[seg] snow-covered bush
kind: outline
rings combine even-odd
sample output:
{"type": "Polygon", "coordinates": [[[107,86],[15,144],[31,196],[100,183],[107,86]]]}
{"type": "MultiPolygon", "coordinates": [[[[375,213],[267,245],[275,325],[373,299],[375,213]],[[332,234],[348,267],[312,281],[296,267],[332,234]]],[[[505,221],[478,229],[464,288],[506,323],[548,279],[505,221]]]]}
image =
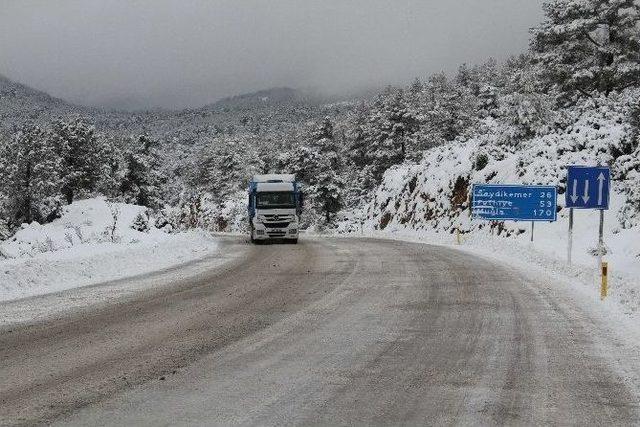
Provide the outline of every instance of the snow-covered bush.
{"type": "Polygon", "coordinates": [[[478,153],[476,157],[474,164],[474,166],[475,170],[480,171],[485,168],[488,163],[489,159],[488,155],[485,153],[478,153]]]}
{"type": "Polygon", "coordinates": [[[141,232],[145,232],[145,233],[149,231],[149,218],[147,213],[145,212],[141,212],[139,213],[138,213],[133,222],[131,225],[131,228],[137,231],[141,232]]]}

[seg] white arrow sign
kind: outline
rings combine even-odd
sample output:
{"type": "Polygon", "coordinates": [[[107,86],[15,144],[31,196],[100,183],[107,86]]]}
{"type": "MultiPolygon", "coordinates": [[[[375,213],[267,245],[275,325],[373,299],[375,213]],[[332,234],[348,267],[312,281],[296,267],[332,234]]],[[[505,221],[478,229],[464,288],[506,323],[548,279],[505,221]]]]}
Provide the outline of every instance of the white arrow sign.
{"type": "Polygon", "coordinates": [[[589,180],[586,180],[585,183],[583,199],[585,204],[587,204],[589,199],[590,199],[589,195],[589,180]]]}
{"type": "Polygon", "coordinates": [[[603,173],[601,172],[598,177],[597,179],[599,183],[598,194],[598,205],[602,205],[603,192],[604,186],[605,177],[603,173]]]}
{"type": "Polygon", "coordinates": [[[577,192],[577,179],[574,179],[573,182],[573,192],[571,196],[570,196],[573,203],[575,204],[578,199],[577,192]]]}

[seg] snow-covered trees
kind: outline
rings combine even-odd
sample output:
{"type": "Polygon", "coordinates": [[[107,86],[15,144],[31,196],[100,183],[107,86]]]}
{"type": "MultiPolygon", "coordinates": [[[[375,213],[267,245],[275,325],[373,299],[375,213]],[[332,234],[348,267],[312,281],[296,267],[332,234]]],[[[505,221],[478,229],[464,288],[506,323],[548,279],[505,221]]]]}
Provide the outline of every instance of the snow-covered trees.
{"type": "Polygon", "coordinates": [[[163,185],[166,179],[163,175],[157,150],[158,141],[143,134],[135,139],[108,138],[96,133],[94,127],[81,117],[68,121],[57,118],[47,128],[27,123],[16,129],[11,138],[0,138],[0,216],[7,228],[14,229],[23,222],[48,222],[58,215],[62,206],[78,198],[98,194],[154,208],[163,206],[163,185]]]}
{"type": "Polygon", "coordinates": [[[535,60],[542,65],[540,69],[542,77],[549,87],[557,86],[565,95],[572,96],[576,94],[591,96],[596,92],[607,95],[613,91],[618,91],[633,85],[637,85],[640,80],[640,6],[636,0],[550,0],[544,4],[546,19],[541,25],[534,29],[531,45],[535,60]]]}
{"type": "Polygon", "coordinates": [[[68,122],[60,119],[54,122],[51,132],[54,149],[61,162],[61,191],[68,204],[72,203],[75,196],[82,192],[89,193],[95,191],[101,178],[102,166],[105,162],[105,150],[95,133],[95,128],[79,117],[74,120],[68,122]]]}
{"type": "Polygon", "coordinates": [[[60,160],[53,148],[50,134],[36,125],[27,124],[20,127],[11,140],[4,140],[0,146],[0,193],[4,194],[5,200],[3,208],[6,212],[6,218],[10,225],[16,226],[23,222],[29,223],[33,221],[43,222],[52,220],[59,214],[60,204],[59,192],[61,181],[60,173],[61,169],[60,160]]]}
{"type": "Polygon", "coordinates": [[[538,66],[533,64],[529,56],[521,55],[507,60],[503,67],[501,82],[501,95],[496,101],[497,108],[492,115],[510,126],[510,131],[503,134],[502,138],[503,142],[509,145],[517,145],[523,141],[531,138],[544,129],[554,125],[554,100],[552,96],[542,91],[536,73],[538,66]]]}
{"type": "MultiPolygon", "coordinates": [[[[306,185],[312,221],[333,223],[336,211],[361,207],[369,198],[387,170],[399,164],[422,162],[426,150],[443,146],[461,147],[481,134],[488,146],[471,155],[478,170],[490,169],[494,156],[517,150],[538,137],[584,133],[584,124],[573,130],[573,126],[589,109],[603,107],[606,115],[610,105],[630,104],[637,96],[629,86],[640,87],[639,0],[545,0],[546,21],[533,31],[530,51],[499,64],[494,58],[477,65],[464,64],[453,74],[439,73],[417,79],[404,87],[388,87],[376,96],[328,104],[309,102],[286,91],[287,102],[265,101],[261,97],[238,97],[213,106],[176,112],[95,115],[92,120],[99,132],[93,129],[87,120],[67,118],[42,125],[42,131],[54,147],[48,162],[58,162],[46,197],[67,202],[94,193],[155,208],[166,207],[182,213],[170,223],[175,228],[205,226],[222,229],[235,220],[224,215],[236,215],[249,177],[257,173],[295,173],[306,185]],[[233,210],[224,204],[233,199],[233,210]],[[557,100],[576,101],[564,104],[557,100]]],[[[640,168],[635,160],[640,134],[640,108],[618,122],[628,135],[622,144],[601,145],[593,156],[607,155],[611,164],[619,164],[619,181],[625,180],[632,201],[638,198],[630,179],[640,168]]],[[[27,218],[24,209],[16,215],[16,190],[0,188],[0,212],[12,211],[11,226],[27,218]]],[[[565,140],[558,149],[558,154],[597,146],[581,138],[580,146],[565,140]]],[[[12,157],[4,154],[0,162],[12,166],[12,157]]],[[[633,203],[627,209],[640,211],[640,207],[633,203]]],[[[597,130],[600,123],[596,121],[588,125],[597,130]]],[[[0,131],[7,128],[6,123],[0,123],[0,131]]],[[[30,156],[42,156],[37,149],[30,156]]],[[[13,174],[10,166],[3,174],[13,174]]],[[[46,144],[40,151],[51,150],[46,144]]]]}
{"type": "Polygon", "coordinates": [[[629,114],[629,122],[631,129],[629,137],[629,143],[627,149],[629,153],[622,153],[624,154],[628,154],[635,149],[640,145],[640,99],[635,104],[631,106],[629,114]]]}
{"type": "Polygon", "coordinates": [[[248,145],[236,138],[218,137],[210,140],[203,148],[197,150],[193,165],[193,170],[189,171],[189,182],[192,187],[209,193],[219,198],[223,198],[239,190],[241,183],[249,181],[246,171],[249,164],[246,158],[251,155],[248,145]]]}
{"type": "Polygon", "coordinates": [[[443,73],[439,73],[430,77],[426,89],[426,97],[425,101],[426,109],[425,113],[429,131],[433,135],[437,135],[440,139],[439,143],[453,140],[464,133],[464,132],[472,123],[475,117],[476,105],[476,100],[471,93],[466,87],[457,85],[452,81],[443,73]]]}
{"type": "Polygon", "coordinates": [[[343,165],[341,159],[339,147],[335,137],[333,125],[328,117],[313,130],[308,145],[301,147],[297,172],[300,178],[308,185],[305,192],[316,211],[323,216],[325,223],[329,224],[332,220],[334,215],[343,207],[343,193],[345,185],[343,177],[343,165]]]}
{"type": "MultiPolygon", "coordinates": [[[[388,87],[370,103],[357,105],[345,124],[346,145],[345,156],[349,162],[360,168],[360,175],[353,182],[362,189],[370,189],[379,182],[384,172],[392,166],[407,161],[418,161],[424,150],[462,136],[477,120],[479,98],[487,85],[482,85],[486,80],[482,68],[474,67],[471,71],[466,67],[462,67],[457,79],[451,79],[442,73],[431,76],[425,83],[418,79],[405,89],[388,87]]],[[[487,103],[487,108],[494,108],[492,101],[487,103]]],[[[354,194],[363,192],[350,191],[354,194]]]]}
{"type": "Polygon", "coordinates": [[[159,156],[157,150],[159,141],[147,135],[141,135],[132,141],[124,160],[125,168],[124,175],[119,187],[120,193],[126,202],[132,203],[153,208],[161,207],[162,203],[162,186],[165,179],[161,174],[159,156]]]}

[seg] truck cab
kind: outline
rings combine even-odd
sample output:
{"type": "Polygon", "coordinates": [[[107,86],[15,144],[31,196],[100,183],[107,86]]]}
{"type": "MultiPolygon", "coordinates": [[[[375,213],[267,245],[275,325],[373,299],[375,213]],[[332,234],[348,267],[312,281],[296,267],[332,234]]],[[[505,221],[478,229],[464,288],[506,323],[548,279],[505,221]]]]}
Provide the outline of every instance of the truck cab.
{"type": "Polygon", "coordinates": [[[248,211],[251,242],[256,242],[279,239],[293,243],[297,243],[299,234],[300,216],[302,210],[303,196],[294,174],[269,174],[267,175],[255,175],[249,183],[248,200],[248,211]]]}

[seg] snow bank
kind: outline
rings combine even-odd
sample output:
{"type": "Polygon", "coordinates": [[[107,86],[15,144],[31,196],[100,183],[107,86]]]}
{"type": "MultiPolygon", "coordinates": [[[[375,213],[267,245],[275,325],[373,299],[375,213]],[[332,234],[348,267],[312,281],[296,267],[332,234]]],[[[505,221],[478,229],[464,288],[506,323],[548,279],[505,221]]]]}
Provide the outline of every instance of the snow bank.
{"type": "Polygon", "coordinates": [[[89,285],[159,270],[206,256],[215,252],[217,248],[216,240],[207,233],[196,231],[174,234],[168,234],[150,225],[146,227],[148,220],[146,208],[122,203],[108,203],[102,197],[75,202],[66,208],[62,217],[49,224],[41,225],[36,223],[25,225],[11,238],[0,244],[0,301],[4,301],[49,293],[71,288],[89,285]],[[135,222],[138,229],[147,230],[139,231],[131,228],[135,222]]]}

